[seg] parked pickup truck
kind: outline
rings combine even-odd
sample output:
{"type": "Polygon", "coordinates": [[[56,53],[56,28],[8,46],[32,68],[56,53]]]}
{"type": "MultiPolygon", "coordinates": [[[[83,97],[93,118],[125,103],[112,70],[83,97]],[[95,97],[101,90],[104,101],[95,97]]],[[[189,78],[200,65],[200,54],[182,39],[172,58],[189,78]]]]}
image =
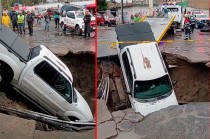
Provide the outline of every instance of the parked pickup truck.
{"type": "MultiPolygon", "coordinates": [[[[64,30],[64,32],[67,28],[71,31],[74,32],[78,35],[82,35],[84,32],[84,23],[83,19],[85,15],[84,11],[68,11],[66,15],[66,17],[62,17],[60,20],[61,29],[63,26],[64,30]]],[[[94,32],[95,30],[96,21],[95,17],[91,14],[91,32],[94,32]]]]}
{"type": "Polygon", "coordinates": [[[45,111],[59,117],[64,120],[72,120],[93,121],[93,117],[89,107],[86,101],[80,94],[73,86],[73,79],[72,75],[67,66],[48,49],[45,46],[41,45],[32,48],[27,44],[15,33],[3,25],[0,30],[0,84],[2,88],[5,85],[10,83],[14,88],[16,90],[25,97],[45,111]]]}

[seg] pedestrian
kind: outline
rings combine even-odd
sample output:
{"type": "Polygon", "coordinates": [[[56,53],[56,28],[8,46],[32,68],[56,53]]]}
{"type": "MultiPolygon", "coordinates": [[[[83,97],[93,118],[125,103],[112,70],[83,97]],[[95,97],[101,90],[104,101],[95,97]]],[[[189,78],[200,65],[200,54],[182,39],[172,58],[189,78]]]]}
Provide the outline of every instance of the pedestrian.
{"type": "Polygon", "coordinates": [[[19,32],[17,20],[17,16],[18,16],[17,12],[13,9],[13,11],[11,13],[11,18],[13,30],[15,33],[15,28],[17,28],[19,34],[19,32]]]}
{"type": "Polygon", "coordinates": [[[2,24],[3,24],[9,28],[10,24],[10,18],[6,12],[5,12],[2,17],[2,24]]]}
{"type": "Polygon", "coordinates": [[[25,35],[25,31],[26,21],[26,13],[23,9],[22,11],[22,15],[24,15],[24,17],[23,30],[23,31],[25,35]]]}
{"type": "Polygon", "coordinates": [[[85,15],[83,19],[85,24],[85,29],[84,31],[85,35],[84,37],[85,39],[88,34],[88,37],[90,37],[91,25],[90,26],[91,16],[88,10],[86,10],[85,15]]]}
{"type": "Polygon", "coordinates": [[[18,17],[18,21],[17,19],[18,24],[19,32],[21,36],[23,31],[24,31],[24,35],[25,34],[25,30],[23,30],[23,29],[25,17],[24,16],[21,11],[20,13],[19,11],[18,17]]]}
{"type": "Polygon", "coordinates": [[[190,19],[188,14],[185,14],[184,26],[185,28],[184,27],[185,31],[185,35],[184,40],[191,39],[191,30],[190,19]]]}
{"type": "Polygon", "coordinates": [[[34,19],[33,14],[29,11],[27,11],[26,21],[27,21],[29,32],[28,34],[31,36],[33,35],[33,25],[34,19]]]}
{"type": "Polygon", "coordinates": [[[59,13],[56,11],[54,14],[55,24],[55,28],[59,28],[59,13]]]}
{"type": "Polygon", "coordinates": [[[105,28],[108,27],[109,21],[108,15],[106,13],[104,16],[104,24],[105,28]]]}
{"type": "Polygon", "coordinates": [[[134,17],[132,13],[131,15],[131,22],[135,21],[134,20],[134,17]]]}
{"type": "Polygon", "coordinates": [[[164,10],[163,8],[164,16],[166,18],[168,18],[168,10],[166,6],[165,6],[164,10]]]}
{"type": "Polygon", "coordinates": [[[136,13],[134,17],[134,22],[140,22],[140,18],[138,14],[136,13]]]}
{"type": "Polygon", "coordinates": [[[49,26],[51,19],[51,18],[48,12],[47,11],[44,17],[45,21],[45,30],[48,30],[49,32],[49,26]]]}
{"type": "Polygon", "coordinates": [[[40,12],[38,12],[37,17],[37,25],[41,25],[41,20],[42,16],[40,12]]]}
{"type": "Polygon", "coordinates": [[[5,12],[8,16],[8,11],[5,7],[2,12],[3,16],[4,14],[5,12]]]}

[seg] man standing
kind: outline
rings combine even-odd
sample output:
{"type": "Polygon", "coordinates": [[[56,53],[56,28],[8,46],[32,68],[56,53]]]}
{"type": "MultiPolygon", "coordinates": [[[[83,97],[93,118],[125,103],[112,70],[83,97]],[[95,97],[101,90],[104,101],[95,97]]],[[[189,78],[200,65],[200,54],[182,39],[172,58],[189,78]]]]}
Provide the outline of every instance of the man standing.
{"type": "Polygon", "coordinates": [[[34,19],[33,14],[29,11],[27,11],[27,15],[26,20],[28,24],[29,33],[28,33],[31,37],[33,34],[33,25],[34,19]]]}
{"type": "Polygon", "coordinates": [[[85,37],[84,35],[85,39],[88,33],[88,37],[90,37],[90,31],[91,27],[90,24],[91,19],[91,15],[90,15],[88,10],[86,10],[85,15],[83,19],[85,24],[85,28],[84,33],[85,31],[85,37]]]}
{"type": "Polygon", "coordinates": [[[24,18],[23,29],[25,35],[25,28],[26,24],[25,26],[26,22],[26,13],[23,9],[22,11],[22,15],[24,15],[24,18]]]}
{"type": "Polygon", "coordinates": [[[49,26],[51,18],[48,12],[47,11],[44,17],[45,21],[45,30],[48,30],[49,32],[49,26]]]}
{"type": "Polygon", "coordinates": [[[25,35],[24,27],[23,29],[24,23],[24,18],[25,18],[23,14],[21,13],[23,12],[19,12],[18,17],[18,22],[17,20],[18,24],[19,30],[20,35],[22,35],[22,32],[23,30],[25,35]]]}
{"type": "Polygon", "coordinates": [[[3,24],[9,28],[10,24],[10,17],[6,14],[8,13],[4,13],[2,17],[2,24],[3,24]]]}
{"type": "Polygon", "coordinates": [[[19,34],[19,32],[17,20],[17,16],[18,16],[16,11],[13,9],[13,11],[11,13],[11,18],[13,29],[14,33],[15,32],[15,28],[17,28],[19,34]]]}

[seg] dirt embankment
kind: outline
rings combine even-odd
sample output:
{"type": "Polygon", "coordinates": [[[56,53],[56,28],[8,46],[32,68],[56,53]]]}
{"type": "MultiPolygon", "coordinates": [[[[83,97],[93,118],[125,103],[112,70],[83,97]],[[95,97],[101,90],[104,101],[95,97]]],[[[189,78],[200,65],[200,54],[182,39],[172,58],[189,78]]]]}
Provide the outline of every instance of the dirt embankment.
{"type": "Polygon", "coordinates": [[[171,69],[169,69],[169,71],[172,81],[177,81],[177,83],[174,87],[177,98],[179,102],[209,102],[210,100],[209,87],[209,83],[210,79],[209,74],[210,68],[206,67],[205,64],[201,63],[198,63],[192,64],[180,59],[173,56],[174,55],[167,54],[166,57],[167,64],[172,65],[177,65],[178,67],[171,69]]]}

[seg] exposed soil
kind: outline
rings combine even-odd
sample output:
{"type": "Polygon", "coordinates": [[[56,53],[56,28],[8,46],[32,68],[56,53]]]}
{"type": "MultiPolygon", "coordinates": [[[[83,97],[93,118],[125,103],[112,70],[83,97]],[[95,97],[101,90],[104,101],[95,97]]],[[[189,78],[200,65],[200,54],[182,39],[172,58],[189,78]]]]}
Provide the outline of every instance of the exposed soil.
{"type": "Polygon", "coordinates": [[[177,81],[177,83],[174,87],[176,95],[177,98],[179,102],[209,102],[210,100],[209,87],[209,83],[210,79],[209,74],[210,69],[202,63],[199,63],[191,64],[183,60],[177,58],[172,55],[168,54],[167,53],[166,60],[169,65],[177,65],[178,67],[169,70],[169,71],[172,81],[177,81]]]}

